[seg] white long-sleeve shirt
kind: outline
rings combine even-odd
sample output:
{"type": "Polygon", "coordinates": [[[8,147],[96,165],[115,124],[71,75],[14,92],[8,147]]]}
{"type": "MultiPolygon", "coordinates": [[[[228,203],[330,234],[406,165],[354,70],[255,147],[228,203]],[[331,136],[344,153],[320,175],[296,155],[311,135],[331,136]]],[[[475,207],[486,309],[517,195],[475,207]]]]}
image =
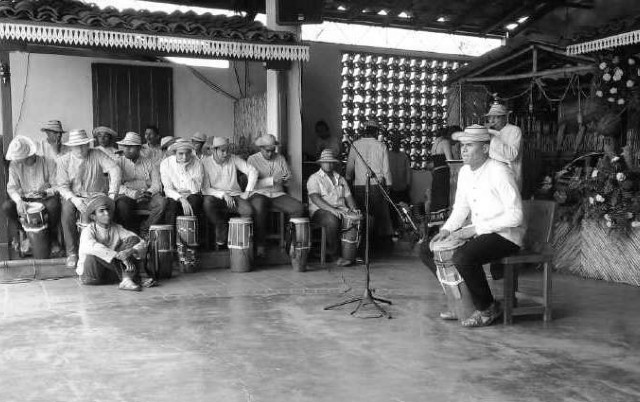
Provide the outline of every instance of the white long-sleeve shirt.
{"type": "Polygon", "coordinates": [[[261,152],[258,152],[248,157],[247,163],[255,168],[258,172],[258,180],[255,187],[255,192],[270,198],[276,198],[285,195],[283,183],[286,183],[291,177],[291,173],[286,160],[282,155],[278,154],[274,155],[273,159],[269,160],[265,159],[261,152]],[[278,184],[274,183],[274,174],[280,174],[283,182],[278,184]]]}
{"type": "Polygon", "coordinates": [[[520,188],[522,183],[522,133],[519,127],[511,124],[506,124],[500,131],[490,130],[491,135],[489,157],[493,159],[507,164],[513,170],[518,188],[520,188]]]}
{"type": "Polygon", "coordinates": [[[522,201],[515,180],[513,172],[505,164],[489,158],[483,165],[474,171],[467,165],[462,166],[459,173],[455,201],[452,212],[442,229],[452,232],[462,227],[469,217],[478,235],[495,233],[522,247],[525,230],[523,218],[522,201]]]}
{"type": "Polygon", "coordinates": [[[242,192],[237,180],[237,171],[239,170],[247,175],[248,182],[245,191],[249,192],[254,190],[258,179],[258,171],[243,159],[235,155],[231,155],[223,164],[218,164],[210,154],[201,160],[204,167],[205,176],[203,188],[203,194],[221,198],[226,194],[233,196],[240,195],[242,192]]]}
{"type": "MultiPolygon", "coordinates": [[[[366,185],[366,178],[367,170],[361,159],[357,155],[353,147],[355,147],[369,165],[378,178],[384,178],[387,185],[392,185],[392,178],[389,166],[389,159],[387,147],[379,141],[373,138],[362,138],[354,142],[349,153],[346,169],[346,178],[349,180],[354,178],[354,185],[358,186],[362,186],[366,185]]],[[[373,185],[376,180],[371,180],[373,185]]]]}
{"type": "Polygon", "coordinates": [[[163,187],[166,196],[175,200],[179,200],[182,195],[188,195],[201,193],[202,191],[204,176],[204,170],[201,161],[194,157],[189,163],[185,164],[177,163],[175,154],[166,158],[161,162],[160,169],[160,174],[163,187]]]}
{"type": "MultiPolygon", "coordinates": [[[[76,273],[81,276],[84,271],[84,264],[87,255],[93,255],[110,264],[120,250],[123,243],[127,238],[134,237],[139,238],[136,234],[123,228],[121,225],[113,223],[107,228],[103,228],[95,223],[91,223],[85,228],[84,228],[80,237],[79,248],[79,256],[78,263],[76,267],[76,273]]],[[[145,241],[141,239],[133,248],[137,251],[138,256],[144,255],[146,250],[147,245],[145,241]]]]}

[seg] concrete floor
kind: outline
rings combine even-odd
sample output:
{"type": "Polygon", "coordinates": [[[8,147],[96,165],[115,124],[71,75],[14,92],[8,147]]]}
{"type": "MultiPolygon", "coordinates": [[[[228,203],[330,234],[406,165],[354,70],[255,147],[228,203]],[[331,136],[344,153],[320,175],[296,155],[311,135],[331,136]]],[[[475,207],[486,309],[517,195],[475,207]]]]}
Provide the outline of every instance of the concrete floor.
{"type": "MultiPolygon", "coordinates": [[[[5,285],[0,285],[0,401],[299,401],[395,401],[608,401],[640,401],[640,288],[557,275],[554,282],[555,320],[546,326],[539,320],[519,318],[513,327],[496,326],[471,330],[437,318],[445,303],[438,283],[416,260],[395,258],[372,263],[373,286],[379,296],[391,299],[393,319],[360,319],[350,316],[351,306],[325,312],[322,307],[338,300],[349,285],[359,295],[362,284],[362,267],[319,269],[304,273],[293,272],[287,265],[240,274],[218,269],[180,276],[140,293],[118,291],[114,286],[83,287],[73,278],[5,285]]],[[[524,275],[521,288],[533,287],[539,275],[524,275]]]]}

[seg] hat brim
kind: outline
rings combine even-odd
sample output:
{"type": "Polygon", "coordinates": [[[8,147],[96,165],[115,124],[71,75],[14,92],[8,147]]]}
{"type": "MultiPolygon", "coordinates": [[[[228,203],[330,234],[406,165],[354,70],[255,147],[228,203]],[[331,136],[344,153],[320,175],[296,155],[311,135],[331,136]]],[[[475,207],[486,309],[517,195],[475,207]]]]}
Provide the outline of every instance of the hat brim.
{"type": "Polygon", "coordinates": [[[66,142],[62,144],[69,147],[85,145],[92,143],[90,142],[93,142],[93,139],[89,138],[88,139],[74,142],[66,142]]]}
{"type": "Polygon", "coordinates": [[[108,134],[114,137],[117,137],[117,133],[114,130],[106,128],[101,128],[103,129],[94,129],[92,133],[93,136],[102,133],[108,134]]]}
{"type": "Polygon", "coordinates": [[[191,138],[191,141],[199,142],[201,143],[205,143],[206,141],[206,139],[196,138],[191,138]]]}
{"type": "Polygon", "coordinates": [[[336,159],[327,159],[323,160],[321,159],[316,161],[317,164],[328,163],[339,163],[342,162],[336,159]]]}
{"type": "Polygon", "coordinates": [[[18,161],[26,159],[36,154],[36,150],[34,148],[30,148],[30,150],[28,154],[23,156],[21,155],[16,156],[18,157],[8,154],[7,154],[5,158],[10,161],[18,161]]]}
{"type": "Polygon", "coordinates": [[[463,132],[457,132],[452,135],[452,139],[456,141],[463,142],[490,142],[491,138],[490,134],[470,134],[463,132]]]}
{"type": "Polygon", "coordinates": [[[257,142],[254,144],[258,147],[275,147],[281,144],[277,141],[274,142],[276,143],[261,143],[257,142]]]}
{"type": "Polygon", "coordinates": [[[95,212],[98,208],[104,205],[113,213],[115,209],[115,202],[109,197],[105,195],[100,195],[88,203],[84,216],[86,218],[90,217],[91,214],[95,212]]]}
{"type": "Polygon", "coordinates": [[[193,146],[194,145],[182,143],[174,143],[169,146],[168,149],[171,152],[176,151],[180,149],[188,149],[192,151],[194,151],[195,150],[193,146]]]}
{"type": "Polygon", "coordinates": [[[490,116],[506,116],[512,113],[512,111],[506,111],[505,113],[499,112],[490,112],[484,115],[487,117],[490,116]]]}
{"type": "Polygon", "coordinates": [[[40,128],[41,132],[47,132],[47,131],[59,133],[66,133],[67,131],[55,129],[47,128],[40,128]]]}
{"type": "Polygon", "coordinates": [[[116,144],[123,146],[142,146],[142,144],[140,143],[135,143],[123,140],[121,141],[116,142],[116,144]]]}

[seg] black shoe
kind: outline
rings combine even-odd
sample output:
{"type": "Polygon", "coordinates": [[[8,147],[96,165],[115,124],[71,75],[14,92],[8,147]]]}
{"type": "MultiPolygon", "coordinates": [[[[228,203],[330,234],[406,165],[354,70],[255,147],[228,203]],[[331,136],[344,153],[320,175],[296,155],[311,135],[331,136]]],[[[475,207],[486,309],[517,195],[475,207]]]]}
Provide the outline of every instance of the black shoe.
{"type": "Polygon", "coordinates": [[[228,245],[226,243],[220,244],[221,243],[216,243],[216,251],[227,251],[228,249],[228,245]]]}

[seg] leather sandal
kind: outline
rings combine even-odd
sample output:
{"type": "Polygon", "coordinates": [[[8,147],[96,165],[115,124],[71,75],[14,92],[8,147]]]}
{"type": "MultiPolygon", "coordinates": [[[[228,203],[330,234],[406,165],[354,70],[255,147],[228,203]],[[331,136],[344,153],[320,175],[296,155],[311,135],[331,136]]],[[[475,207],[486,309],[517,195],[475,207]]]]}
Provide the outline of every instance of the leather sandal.
{"type": "Polygon", "coordinates": [[[502,315],[502,310],[498,302],[494,302],[487,309],[482,311],[476,310],[468,319],[462,320],[461,325],[464,327],[482,327],[491,325],[492,323],[502,315]]]}
{"type": "Polygon", "coordinates": [[[139,291],[141,290],[141,286],[135,283],[132,279],[128,278],[124,278],[120,283],[118,287],[118,288],[122,290],[139,291]]]}

